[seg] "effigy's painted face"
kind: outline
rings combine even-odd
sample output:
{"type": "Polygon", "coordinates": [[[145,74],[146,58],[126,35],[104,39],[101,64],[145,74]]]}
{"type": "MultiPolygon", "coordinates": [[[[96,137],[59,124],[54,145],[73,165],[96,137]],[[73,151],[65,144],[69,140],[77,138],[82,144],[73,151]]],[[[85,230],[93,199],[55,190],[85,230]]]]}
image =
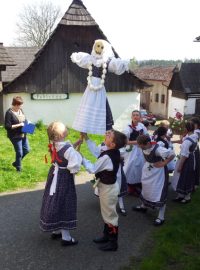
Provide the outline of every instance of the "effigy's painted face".
{"type": "Polygon", "coordinates": [[[102,42],[101,41],[97,41],[96,43],[95,41],[94,49],[96,53],[97,54],[101,55],[104,49],[104,46],[102,42]]]}

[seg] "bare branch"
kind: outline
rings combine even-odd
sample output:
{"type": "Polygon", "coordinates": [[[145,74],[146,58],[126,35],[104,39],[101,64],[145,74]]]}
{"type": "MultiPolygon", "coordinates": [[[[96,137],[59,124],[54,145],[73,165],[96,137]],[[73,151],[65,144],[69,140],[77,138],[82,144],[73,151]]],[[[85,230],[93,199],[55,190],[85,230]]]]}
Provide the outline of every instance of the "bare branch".
{"type": "Polygon", "coordinates": [[[50,2],[43,2],[39,5],[33,4],[25,5],[23,9],[19,15],[19,20],[16,25],[17,31],[17,37],[15,43],[19,46],[36,46],[40,48],[44,45],[49,38],[55,27],[60,16],[60,8],[54,5],[50,2]]]}

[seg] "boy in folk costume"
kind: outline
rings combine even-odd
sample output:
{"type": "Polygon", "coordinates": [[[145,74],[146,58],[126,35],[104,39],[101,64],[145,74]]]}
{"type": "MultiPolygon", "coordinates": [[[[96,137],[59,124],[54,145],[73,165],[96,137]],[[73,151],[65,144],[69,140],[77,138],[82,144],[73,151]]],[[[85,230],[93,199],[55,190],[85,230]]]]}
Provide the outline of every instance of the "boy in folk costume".
{"type": "Polygon", "coordinates": [[[177,161],[173,177],[172,178],[172,185],[173,189],[177,192],[177,196],[173,201],[182,203],[183,204],[187,203],[191,201],[191,197],[190,196],[192,191],[194,191],[195,179],[195,150],[197,146],[198,139],[196,134],[194,132],[194,124],[191,122],[187,122],[185,125],[186,130],[187,134],[183,139],[179,156],[179,158],[177,161]]]}
{"type": "Polygon", "coordinates": [[[147,211],[147,207],[155,208],[159,209],[158,217],[155,219],[154,224],[155,226],[159,226],[163,224],[165,219],[164,216],[165,212],[167,195],[168,185],[168,179],[166,167],[169,162],[174,158],[175,154],[171,149],[167,149],[159,144],[155,142],[151,142],[150,136],[145,135],[140,135],[137,139],[138,146],[142,149],[143,154],[146,161],[143,168],[141,181],[142,183],[142,189],[141,196],[142,204],[132,208],[134,211],[143,212],[143,213],[147,211]]]}
{"type": "Polygon", "coordinates": [[[51,237],[53,239],[62,238],[61,243],[64,246],[75,245],[79,242],[72,238],[69,231],[76,228],[77,218],[77,204],[76,191],[74,181],[74,174],[78,172],[80,168],[82,160],[81,156],[73,147],[73,146],[64,140],[67,135],[67,128],[60,122],[53,122],[48,127],[47,131],[49,139],[52,143],[49,146],[52,157],[52,165],[49,171],[48,177],[43,197],[40,218],[40,226],[43,231],[48,232],[52,232],[51,237]]]}
{"type": "MultiPolygon", "coordinates": [[[[120,191],[119,195],[118,196],[118,201],[120,213],[124,216],[128,215],[127,214],[124,206],[123,195],[124,197],[127,193],[127,184],[125,175],[123,169],[123,164],[124,162],[122,157],[121,156],[121,161],[119,167],[119,169],[117,173],[117,182],[119,183],[120,191]]],[[[97,146],[96,143],[89,139],[88,135],[85,133],[83,136],[91,153],[97,158],[99,157],[102,152],[108,150],[108,149],[104,142],[97,146]]],[[[98,195],[98,189],[99,188],[95,187],[95,195],[99,196],[98,195]]]]}
{"type": "Polygon", "coordinates": [[[107,132],[105,138],[105,143],[107,150],[102,152],[99,157],[96,163],[94,164],[84,158],[83,159],[83,164],[89,173],[94,173],[98,182],[97,186],[99,193],[100,205],[102,217],[104,221],[104,227],[103,236],[99,238],[94,239],[94,243],[105,243],[105,245],[101,246],[99,250],[106,251],[116,251],[118,248],[118,215],[116,209],[118,199],[119,189],[119,185],[117,181],[117,173],[119,169],[120,161],[120,153],[119,149],[125,146],[127,140],[126,136],[122,133],[114,130],[110,130],[112,131],[107,132]]]}
{"type": "Polygon", "coordinates": [[[132,123],[126,127],[126,128],[123,133],[127,135],[128,141],[127,145],[128,144],[130,148],[130,149],[126,150],[128,151],[128,156],[125,160],[124,170],[126,177],[128,185],[128,191],[131,195],[132,194],[140,192],[141,188],[141,182],[142,168],[144,164],[144,158],[142,152],[137,143],[137,137],[140,135],[145,134],[143,135],[148,134],[148,132],[145,126],[140,122],[141,120],[141,115],[139,111],[135,109],[132,113],[131,120],[132,118],[132,123]]]}
{"type": "Polygon", "coordinates": [[[72,127],[76,130],[86,133],[104,135],[106,131],[112,129],[113,121],[111,110],[106,96],[106,90],[104,84],[107,74],[107,72],[111,72],[120,75],[127,71],[128,71],[128,67],[129,61],[122,60],[119,58],[115,58],[111,45],[107,41],[99,39],[101,40],[95,40],[92,50],[91,54],[83,52],[78,52],[72,53],[71,58],[72,62],[77,64],[79,67],[87,69],[89,71],[87,79],[88,83],[85,91],[82,97],[81,102],[79,107],[72,127]]]}

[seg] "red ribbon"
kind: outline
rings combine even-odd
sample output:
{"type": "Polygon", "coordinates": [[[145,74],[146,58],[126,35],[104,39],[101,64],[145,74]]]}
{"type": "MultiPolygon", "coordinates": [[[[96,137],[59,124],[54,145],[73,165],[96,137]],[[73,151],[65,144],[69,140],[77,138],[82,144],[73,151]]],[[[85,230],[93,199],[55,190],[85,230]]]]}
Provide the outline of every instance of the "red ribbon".
{"type": "Polygon", "coordinates": [[[61,158],[60,160],[59,158],[55,148],[53,145],[54,144],[48,144],[49,151],[51,155],[51,163],[56,162],[54,161],[62,162],[61,158]]]}

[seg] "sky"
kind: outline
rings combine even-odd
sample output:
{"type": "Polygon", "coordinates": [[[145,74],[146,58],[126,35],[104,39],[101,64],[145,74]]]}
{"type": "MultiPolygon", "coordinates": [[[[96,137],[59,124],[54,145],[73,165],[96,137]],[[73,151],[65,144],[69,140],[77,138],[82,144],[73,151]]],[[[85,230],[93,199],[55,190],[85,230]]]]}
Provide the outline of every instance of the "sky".
{"type": "MultiPolygon", "coordinates": [[[[200,42],[193,42],[196,36],[200,36],[200,0],[107,0],[83,0],[84,5],[98,24],[106,36],[121,58],[127,59],[135,57],[137,60],[160,59],[170,60],[200,58],[200,42]]],[[[39,0],[6,0],[2,2],[0,9],[0,41],[6,46],[12,45],[14,41],[16,28],[16,23],[18,20],[18,15],[22,10],[24,5],[42,2],[39,0]]],[[[60,7],[63,15],[67,10],[73,0],[47,0],[60,7]]]]}

